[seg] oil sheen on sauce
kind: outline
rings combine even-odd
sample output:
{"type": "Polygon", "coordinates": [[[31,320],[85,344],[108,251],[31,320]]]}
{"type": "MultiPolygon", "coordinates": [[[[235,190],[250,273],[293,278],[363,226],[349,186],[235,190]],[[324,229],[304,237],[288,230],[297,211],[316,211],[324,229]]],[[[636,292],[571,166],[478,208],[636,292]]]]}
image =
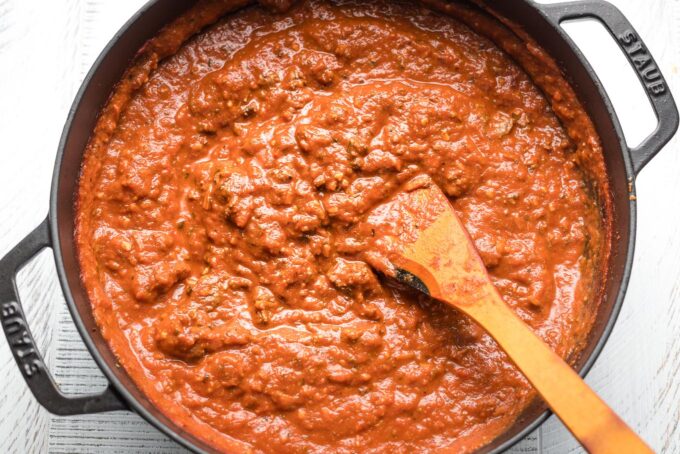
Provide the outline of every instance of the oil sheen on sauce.
{"type": "Polygon", "coordinates": [[[410,2],[302,2],[287,10],[283,1],[233,10],[239,4],[216,1],[200,3],[146,44],[104,108],[85,155],[79,187],[76,236],[83,279],[99,326],[123,367],[150,400],[176,423],[219,451],[313,453],[470,451],[501,434],[535,396],[529,385],[490,338],[464,315],[379,276],[360,258],[368,238],[356,235],[353,227],[415,175],[428,174],[450,198],[506,303],[561,355],[574,358],[590,328],[597,303],[598,264],[607,252],[607,194],[598,139],[573,93],[535,44],[523,44],[499,23],[461,5],[448,7],[449,16],[410,2]]]}

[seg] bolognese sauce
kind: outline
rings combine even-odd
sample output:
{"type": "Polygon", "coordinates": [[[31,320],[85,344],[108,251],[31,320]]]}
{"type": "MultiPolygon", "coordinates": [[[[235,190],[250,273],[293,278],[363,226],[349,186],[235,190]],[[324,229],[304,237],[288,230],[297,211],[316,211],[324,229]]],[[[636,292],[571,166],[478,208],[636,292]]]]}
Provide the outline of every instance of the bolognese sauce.
{"type": "Polygon", "coordinates": [[[470,451],[494,439],[508,427],[535,396],[529,385],[489,336],[463,314],[376,274],[360,257],[367,240],[352,228],[416,174],[428,174],[445,192],[463,222],[503,298],[529,326],[561,356],[574,358],[591,328],[597,297],[598,267],[608,250],[606,182],[597,135],[568,85],[536,44],[525,42],[500,23],[465,5],[404,2],[307,1],[244,6],[235,2],[200,2],[146,45],[103,110],[85,154],[78,195],[77,238],[82,275],[98,325],[125,370],[150,400],[176,423],[218,450],[241,449],[254,452],[365,452],[470,451]]]}

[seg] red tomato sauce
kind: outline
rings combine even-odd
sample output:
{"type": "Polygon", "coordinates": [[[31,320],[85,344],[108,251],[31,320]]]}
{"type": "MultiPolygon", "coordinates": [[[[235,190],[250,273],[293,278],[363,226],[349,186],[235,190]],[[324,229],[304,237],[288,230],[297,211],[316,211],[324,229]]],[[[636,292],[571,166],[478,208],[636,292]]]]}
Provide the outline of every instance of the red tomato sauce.
{"type": "Polygon", "coordinates": [[[125,370],[150,400],[176,423],[219,450],[242,449],[255,452],[365,452],[470,451],[493,440],[511,424],[534,397],[532,389],[488,335],[461,313],[376,274],[360,257],[368,241],[351,228],[416,174],[428,174],[446,193],[463,222],[503,298],[557,353],[576,359],[593,321],[609,240],[610,203],[600,145],[593,126],[554,63],[535,44],[481,12],[459,5],[425,7],[411,2],[303,2],[291,7],[284,1],[234,10],[236,2],[201,2],[143,47],[103,110],[84,157],[77,202],[77,239],[82,275],[99,327],[125,370]]]}

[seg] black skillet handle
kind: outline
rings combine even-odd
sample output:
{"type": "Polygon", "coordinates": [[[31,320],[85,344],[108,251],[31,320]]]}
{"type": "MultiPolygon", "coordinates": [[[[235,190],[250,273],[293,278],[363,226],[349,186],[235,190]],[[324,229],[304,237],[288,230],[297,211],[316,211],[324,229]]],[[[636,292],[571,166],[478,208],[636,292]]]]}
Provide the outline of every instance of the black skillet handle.
{"type": "Polygon", "coordinates": [[[668,86],[657,64],[649,51],[626,17],[614,6],[604,0],[588,0],[581,1],[551,4],[535,4],[538,8],[544,12],[549,19],[558,25],[564,20],[584,18],[593,18],[598,20],[605,26],[625,55],[638,77],[643,86],[653,108],[658,122],[654,131],[637,147],[630,150],[634,173],[637,174],[663,147],[672,137],[678,129],[679,121],[678,111],[675,102],[668,86]]]}
{"type": "Polygon", "coordinates": [[[0,320],[10,348],[24,378],[31,391],[39,403],[52,413],[60,415],[82,414],[127,409],[126,405],[110,385],[102,393],[98,394],[74,397],[68,397],[61,392],[46,366],[29,329],[16,286],[16,275],[19,269],[45,247],[51,247],[48,218],[46,219],[0,260],[0,320]]]}

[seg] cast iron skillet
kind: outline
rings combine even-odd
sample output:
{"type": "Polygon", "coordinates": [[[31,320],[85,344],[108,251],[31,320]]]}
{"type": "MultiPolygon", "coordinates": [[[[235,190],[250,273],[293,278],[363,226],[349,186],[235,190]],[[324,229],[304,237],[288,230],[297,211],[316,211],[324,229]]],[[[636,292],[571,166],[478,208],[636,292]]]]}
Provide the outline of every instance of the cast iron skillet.
{"type": "MultiPolygon", "coordinates": [[[[96,326],[85,290],[81,284],[74,242],[74,199],[82,156],[100,109],[139,48],[161,28],[185,10],[189,3],[170,0],[151,0],[124,25],[102,52],[85,79],[70,110],[58,148],[52,184],[49,216],[0,261],[0,319],[14,357],[30,389],[39,403],[52,413],[63,415],[83,414],[116,410],[133,410],[178,443],[197,452],[211,451],[210,447],[183,430],[157,410],[144,396],[120,367],[96,326]],[[16,287],[16,272],[46,246],[52,248],[62,289],[74,322],[90,352],[111,384],[100,394],[73,397],[62,394],[46,366],[29,329],[16,287]]],[[[669,88],[655,62],[627,19],[613,6],[600,0],[545,5],[526,0],[506,0],[492,4],[495,10],[523,28],[560,64],[595,125],[602,142],[614,203],[614,236],[605,291],[588,344],[576,366],[584,376],[595,361],[611,331],[622,304],[630,274],[634,248],[636,216],[633,181],[638,172],[670,139],[678,128],[678,112],[669,88]],[[646,92],[658,119],[657,128],[637,147],[631,150],[627,147],[616,115],[601,83],[579,50],[560,27],[561,21],[587,17],[597,19],[606,27],[630,62],[646,92]]],[[[538,400],[511,428],[480,452],[500,452],[510,447],[541,424],[550,415],[538,400]]]]}

